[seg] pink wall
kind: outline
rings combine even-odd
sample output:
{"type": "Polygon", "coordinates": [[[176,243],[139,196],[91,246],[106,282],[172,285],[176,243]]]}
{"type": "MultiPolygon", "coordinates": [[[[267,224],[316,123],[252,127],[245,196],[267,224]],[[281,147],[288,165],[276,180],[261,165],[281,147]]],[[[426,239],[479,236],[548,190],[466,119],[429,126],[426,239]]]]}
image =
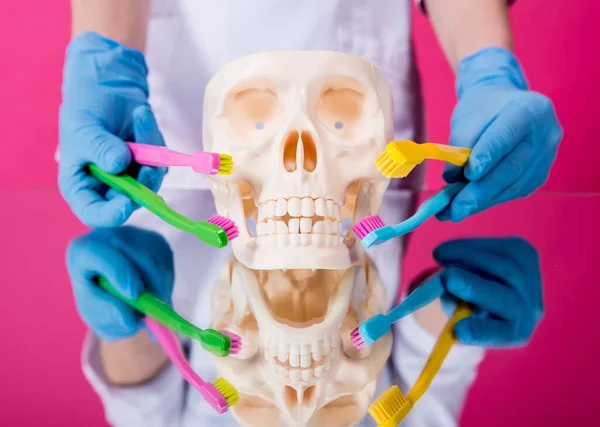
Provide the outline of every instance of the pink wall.
{"type": "MultiPolygon", "coordinates": [[[[56,117],[59,103],[61,66],[69,31],[68,1],[21,0],[0,2],[0,100],[0,133],[4,141],[0,149],[3,166],[0,170],[0,201],[12,209],[0,208],[0,244],[3,286],[0,316],[0,425],[19,427],[65,425],[103,426],[101,407],[79,371],[79,350],[84,329],[76,314],[64,266],[64,250],[68,240],[84,229],[74,220],[55,189],[56,167],[52,159],[57,134],[56,117]],[[22,168],[22,159],[31,153],[34,146],[38,150],[22,168]]],[[[590,255],[600,251],[596,213],[600,208],[599,196],[540,196],[498,208],[458,225],[431,222],[413,236],[406,262],[406,281],[430,263],[431,249],[440,241],[454,236],[488,234],[520,234],[531,239],[542,251],[546,293],[547,314],[532,344],[525,349],[493,352],[485,361],[464,413],[463,426],[600,425],[595,396],[600,379],[599,370],[585,368],[596,360],[588,345],[600,338],[592,326],[598,322],[593,314],[600,294],[590,255]]],[[[595,163],[600,153],[600,146],[592,137],[592,123],[596,123],[600,86],[595,79],[600,61],[597,44],[600,4],[596,1],[520,0],[513,10],[517,49],[534,88],[553,97],[566,132],[559,157],[546,191],[600,192],[600,174],[595,163]]],[[[426,18],[417,14],[415,23],[418,57],[424,80],[430,140],[447,140],[449,118],[454,102],[452,76],[439,51],[426,18]]],[[[440,169],[432,166],[429,173],[432,185],[439,185],[440,169]]]]}
{"type": "MultiPolygon", "coordinates": [[[[565,131],[565,137],[561,145],[560,154],[545,190],[556,191],[600,192],[600,173],[594,159],[600,158],[600,146],[592,124],[598,120],[598,103],[600,99],[600,85],[598,81],[598,70],[600,66],[599,41],[600,2],[593,0],[580,0],[576,2],[560,0],[517,0],[513,8],[512,19],[515,37],[516,51],[523,65],[532,88],[553,98],[561,122],[565,131]]],[[[429,133],[430,140],[444,142],[448,139],[450,116],[455,104],[453,76],[438,46],[429,22],[422,14],[416,13],[414,23],[415,39],[420,70],[422,72],[429,133]]],[[[431,185],[441,185],[441,166],[435,165],[428,170],[431,185]]]]}

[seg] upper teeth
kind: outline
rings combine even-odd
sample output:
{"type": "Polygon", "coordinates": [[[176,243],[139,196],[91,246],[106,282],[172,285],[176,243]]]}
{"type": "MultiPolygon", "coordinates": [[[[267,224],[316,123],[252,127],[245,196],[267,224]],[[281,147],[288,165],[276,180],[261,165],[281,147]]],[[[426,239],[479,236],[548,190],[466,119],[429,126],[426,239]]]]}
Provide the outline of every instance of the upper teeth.
{"type": "Polygon", "coordinates": [[[258,214],[257,235],[261,236],[273,234],[291,234],[306,233],[339,235],[340,231],[341,209],[334,201],[321,198],[314,199],[309,197],[300,198],[292,197],[288,199],[282,198],[270,200],[259,205],[258,214]]]}

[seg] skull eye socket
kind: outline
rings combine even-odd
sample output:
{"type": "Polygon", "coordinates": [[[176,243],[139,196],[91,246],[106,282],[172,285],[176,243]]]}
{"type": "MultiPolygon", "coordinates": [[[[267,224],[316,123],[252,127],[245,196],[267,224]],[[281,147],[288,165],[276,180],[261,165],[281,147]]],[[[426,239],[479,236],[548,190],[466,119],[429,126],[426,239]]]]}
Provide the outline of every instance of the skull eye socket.
{"type": "Polygon", "coordinates": [[[364,108],[366,99],[364,93],[354,84],[349,87],[341,82],[325,86],[321,93],[317,106],[316,111],[317,118],[329,131],[347,138],[351,138],[357,135],[362,128],[363,124],[364,108]]]}
{"type": "Polygon", "coordinates": [[[256,87],[245,87],[237,90],[230,94],[226,102],[225,111],[228,117],[231,128],[241,137],[250,139],[259,138],[263,135],[267,134],[274,126],[280,113],[279,99],[276,90],[263,85],[256,87]]]}

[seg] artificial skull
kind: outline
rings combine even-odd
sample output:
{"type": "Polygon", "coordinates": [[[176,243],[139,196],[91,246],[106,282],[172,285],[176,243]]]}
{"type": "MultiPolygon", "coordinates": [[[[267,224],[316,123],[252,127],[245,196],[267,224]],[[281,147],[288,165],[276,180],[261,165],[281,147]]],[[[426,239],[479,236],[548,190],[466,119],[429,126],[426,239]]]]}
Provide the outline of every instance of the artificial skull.
{"type": "Polygon", "coordinates": [[[379,210],[388,180],[375,168],[375,161],[393,135],[392,103],[389,85],[384,75],[371,63],[344,53],[324,51],[270,52],[250,55],[229,63],[216,74],[207,85],[204,103],[203,140],[206,151],[232,154],[235,164],[233,174],[229,176],[218,175],[212,178],[212,187],[218,213],[234,220],[240,228],[240,236],[232,242],[235,257],[249,268],[260,270],[287,269],[347,269],[360,258],[360,245],[356,245],[351,233],[342,237],[344,218],[353,222],[379,210]],[[249,219],[255,223],[255,237],[247,226],[249,219]]]}
{"type": "Polygon", "coordinates": [[[364,417],[375,392],[377,379],[391,351],[391,336],[387,335],[373,346],[357,351],[350,342],[350,331],[360,322],[383,311],[386,305],[385,291],[374,266],[367,258],[362,258],[357,265],[345,270],[322,270],[252,271],[234,260],[224,267],[213,297],[213,318],[212,327],[236,332],[242,336],[244,344],[242,352],[238,355],[226,358],[214,358],[219,375],[231,381],[240,393],[241,402],[232,408],[233,414],[242,425],[250,427],[346,427],[354,425],[364,417]]]}

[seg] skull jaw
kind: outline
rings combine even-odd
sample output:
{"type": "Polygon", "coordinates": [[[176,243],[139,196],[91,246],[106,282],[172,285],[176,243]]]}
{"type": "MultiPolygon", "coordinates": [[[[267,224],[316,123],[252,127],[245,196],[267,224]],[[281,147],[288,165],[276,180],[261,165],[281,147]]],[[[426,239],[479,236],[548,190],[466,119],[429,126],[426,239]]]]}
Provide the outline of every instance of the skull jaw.
{"type": "MultiPolygon", "coordinates": [[[[293,271],[274,273],[254,273],[235,261],[225,267],[222,279],[223,290],[229,289],[231,300],[221,299],[222,304],[242,305],[246,307],[244,311],[229,307],[220,313],[233,313],[220,318],[213,318],[213,327],[230,329],[241,333],[246,346],[248,335],[252,338],[253,351],[244,357],[214,358],[218,373],[236,385],[242,401],[231,409],[241,426],[256,427],[268,425],[287,427],[344,427],[356,425],[365,415],[375,392],[377,380],[391,351],[392,335],[388,334],[372,346],[356,351],[353,347],[348,351],[350,330],[365,318],[372,315],[372,310],[379,312],[385,308],[385,295],[374,265],[369,265],[369,275],[365,274],[366,270],[355,267],[348,272],[340,273],[342,280],[332,288],[337,292],[330,297],[336,301],[327,308],[327,314],[335,316],[328,334],[338,336],[331,338],[331,362],[321,375],[298,381],[290,376],[281,376],[273,365],[273,353],[265,338],[265,333],[270,334],[274,327],[282,332],[275,341],[277,348],[284,337],[293,337],[292,343],[313,343],[318,335],[306,327],[298,329],[280,324],[269,326],[265,324],[267,313],[257,302],[258,295],[262,293],[257,287],[256,277],[276,275],[274,280],[259,281],[265,292],[270,292],[267,284],[281,286],[281,276],[291,275],[293,271]],[[366,299],[355,300],[357,294],[366,294],[366,299]],[[230,327],[231,323],[239,325],[236,329],[230,327]],[[237,300],[244,293],[243,301],[237,300]],[[248,324],[256,325],[250,330],[248,324]],[[345,315],[334,314],[346,311],[345,315]]],[[[333,272],[322,273],[328,277],[337,277],[333,272]]],[[[302,300],[307,296],[303,287],[302,300]]],[[[286,288],[277,292],[287,292],[286,288]]]]}
{"type": "MultiPolygon", "coordinates": [[[[393,341],[392,337],[389,333],[374,345],[372,356],[361,360],[354,360],[342,355],[335,367],[316,383],[308,395],[309,387],[303,388],[304,400],[296,400],[293,390],[278,378],[273,375],[264,364],[243,369],[239,366],[234,371],[239,374],[254,371],[253,376],[258,376],[262,379],[251,382],[253,387],[239,389],[241,398],[240,403],[232,408],[232,413],[240,425],[248,427],[262,427],[267,425],[281,427],[355,427],[365,416],[375,394],[380,373],[390,355],[393,341]]],[[[217,363],[218,370],[223,375],[234,375],[229,364],[221,363],[227,361],[221,359],[217,363]]]]}

